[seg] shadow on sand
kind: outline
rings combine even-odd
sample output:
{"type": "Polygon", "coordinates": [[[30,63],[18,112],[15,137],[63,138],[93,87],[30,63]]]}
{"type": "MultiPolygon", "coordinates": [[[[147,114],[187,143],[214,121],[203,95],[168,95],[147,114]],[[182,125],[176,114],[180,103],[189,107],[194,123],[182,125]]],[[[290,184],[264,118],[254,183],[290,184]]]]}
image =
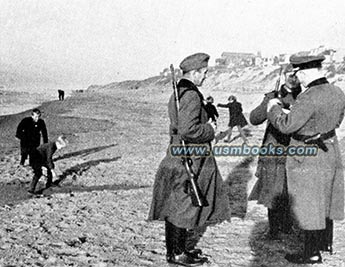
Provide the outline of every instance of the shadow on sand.
{"type": "MultiPolygon", "coordinates": [[[[225,182],[229,185],[229,198],[231,210],[231,217],[238,217],[242,219],[246,216],[248,200],[247,199],[247,185],[252,176],[250,169],[250,164],[254,161],[254,157],[250,156],[245,158],[237,165],[236,165],[228,176],[225,182]]],[[[188,240],[187,246],[191,247],[196,246],[200,239],[204,234],[207,229],[207,226],[197,228],[192,231],[187,232],[188,240]]]]}
{"type": "Polygon", "coordinates": [[[143,188],[150,187],[150,185],[135,185],[127,183],[121,184],[114,184],[89,186],[77,185],[65,185],[60,187],[59,184],[70,175],[80,175],[91,167],[96,166],[101,163],[113,162],[118,160],[122,157],[116,157],[108,159],[102,159],[89,161],[81,164],[76,165],[64,171],[60,176],[58,180],[54,181],[54,186],[50,188],[44,189],[44,177],[41,178],[37,188],[42,188],[37,190],[35,195],[29,194],[27,191],[30,181],[24,182],[18,179],[16,179],[8,183],[0,183],[0,207],[5,205],[12,206],[31,198],[49,196],[53,194],[59,193],[63,193],[84,192],[97,191],[110,190],[114,191],[119,190],[123,190],[138,189],[143,188]]]}
{"type": "Polygon", "coordinates": [[[280,234],[279,239],[273,240],[269,239],[267,235],[268,228],[268,224],[267,220],[265,221],[261,221],[256,223],[253,228],[250,235],[249,242],[253,256],[251,262],[250,267],[265,266],[280,267],[293,266],[297,266],[293,264],[289,264],[284,258],[287,253],[294,253],[302,250],[302,240],[303,238],[300,231],[297,228],[292,234],[280,234]]]}
{"type": "Polygon", "coordinates": [[[54,184],[58,185],[69,176],[72,175],[76,175],[80,176],[81,175],[86,171],[90,169],[91,167],[96,166],[101,163],[107,163],[119,160],[121,157],[119,156],[117,157],[116,157],[108,159],[104,159],[92,160],[87,162],[81,163],[83,164],[78,164],[64,171],[54,183],[54,184]]]}
{"type": "Polygon", "coordinates": [[[232,217],[238,217],[242,219],[246,216],[248,203],[248,196],[247,192],[248,184],[252,177],[252,173],[250,169],[251,165],[254,160],[254,156],[250,156],[245,158],[237,165],[236,165],[228,176],[226,180],[229,186],[229,195],[232,217]]]}
{"type": "Polygon", "coordinates": [[[58,161],[59,160],[71,158],[77,156],[82,156],[82,157],[90,155],[91,153],[95,153],[108,148],[116,146],[118,144],[111,144],[111,145],[95,147],[73,152],[65,154],[62,155],[55,158],[54,157],[54,161],[58,161]]]}
{"type": "MultiPolygon", "coordinates": [[[[222,131],[217,134],[215,138],[217,144],[220,140],[221,140],[228,136],[228,130],[224,131],[222,131]]],[[[253,136],[250,129],[248,128],[243,128],[244,135],[247,137],[253,136]]],[[[241,137],[241,134],[238,134],[232,138],[228,141],[225,143],[230,143],[241,137]]]]}

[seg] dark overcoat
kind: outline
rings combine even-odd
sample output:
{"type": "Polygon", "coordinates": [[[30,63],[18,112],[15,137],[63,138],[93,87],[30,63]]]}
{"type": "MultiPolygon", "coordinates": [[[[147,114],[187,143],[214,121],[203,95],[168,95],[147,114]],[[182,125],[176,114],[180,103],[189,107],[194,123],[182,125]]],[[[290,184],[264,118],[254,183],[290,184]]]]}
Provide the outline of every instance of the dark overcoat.
{"type": "Polygon", "coordinates": [[[53,154],[57,151],[57,147],[55,142],[49,141],[50,142],[41,145],[36,149],[32,151],[33,152],[29,155],[32,157],[32,165],[34,169],[36,168],[40,168],[43,166],[50,170],[54,169],[55,166],[53,160],[53,154]]]}
{"type": "MultiPolygon", "coordinates": [[[[287,193],[286,182],[286,156],[259,156],[256,173],[254,174],[259,178],[254,186],[248,199],[251,200],[257,200],[258,204],[262,204],[266,207],[272,209],[276,207],[278,201],[283,195],[287,193]]],[[[290,141],[290,136],[283,134],[273,127],[271,123],[267,122],[267,126],[264,135],[262,146],[266,146],[270,145],[275,146],[282,146],[286,147],[290,141]]],[[[274,97],[274,92],[266,94],[263,100],[250,114],[250,122],[254,125],[258,125],[267,121],[267,107],[268,101],[274,97]]]]}
{"type": "Polygon", "coordinates": [[[216,121],[219,116],[218,112],[215,106],[211,103],[207,103],[205,106],[206,111],[208,115],[208,119],[210,119],[214,122],[216,122],[216,121]]]}
{"type": "MultiPolygon", "coordinates": [[[[191,198],[185,189],[186,182],[189,178],[185,168],[180,157],[172,156],[168,150],[166,156],[162,161],[156,174],[153,191],[153,197],[148,219],[151,220],[167,220],[178,227],[190,229],[207,225],[221,222],[225,220],[230,220],[230,211],[228,193],[228,188],[223,181],[218,169],[214,156],[193,158],[193,171],[199,174],[197,182],[203,194],[210,205],[206,207],[196,207],[192,205],[191,198]]],[[[211,125],[207,123],[208,117],[203,102],[203,96],[195,85],[187,79],[181,79],[177,86],[180,97],[180,109],[177,117],[175,100],[174,95],[171,96],[168,107],[170,122],[170,128],[171,144],[179,144],[183,139],[187,144],[206,145],[211,149],[211,142],[214,137],[214,131],[211,125]]]]}
{"type": "MultiPolygon", "coordinates": [[[[344,178],[342,162],[337,137],[335,136],[324,141],[328,149],[327,153],[319,148],[316,156],[288,156],[286,165],[287,171],[288,190],[291,197],[292,203],[291,203],[294,214],[302,229],[307,230],[317,230],[325,228],[325,218],[328,217],[333,220],[342,220],[344,217],[344,178]]],[[[343,119],[345,106],[345,95],[340,88],[330,84],[325,78],[314,80],[306,90],[297,97],[296,101],[288,114],[284,113],[279,105],[273,106],[268,114],[268,118],[272,124],[282,132],[286,134],[296,133],[295,134],[311,136],[320,133],[326,133],[338,127],[343,119]]],[[[306,145],[301,141],[291,138],[290,146],[301,146],[306,145]]]]}
{"type": "Polygon", "coordinates": [[[48,138],[47,129],[45,123],[43,119],[38,119],[37,123],[31,118],[33,117],[25,117],[19,124],[17,128],[16,135],[16,137],[21,140],[20,141],[21,147],[25,147],[34,148],[38,147],[40,145],[41,133],[43,138],[43,142],[46,143],[48,142],[48,138]]]}
{"type": "Polygon", "coordinates": [[[248,123],[246,119],[243,114],[242,104],[236,101],[233,101],[235,102],[224,104],[220,104],[216,105],[219,107],[228,108],[229,110],[229,121],[228,126],[231,127],[238,126],[243,127],[247,125],[248,123]]]}

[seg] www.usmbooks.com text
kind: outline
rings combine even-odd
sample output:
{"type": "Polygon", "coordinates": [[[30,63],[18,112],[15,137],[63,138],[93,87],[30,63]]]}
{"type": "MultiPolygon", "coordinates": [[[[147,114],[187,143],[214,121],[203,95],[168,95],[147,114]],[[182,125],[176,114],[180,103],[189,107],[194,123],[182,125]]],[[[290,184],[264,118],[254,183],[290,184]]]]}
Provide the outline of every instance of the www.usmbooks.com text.
{"type": "Polygon", "coordinates": [[[287,146],[283,146],[270,144],[263,146],[251,145],[244,144],[236,146],[224,145],[214,145],[211,150],[210,147],[206,145],[188,145],[184,146],[180,145],[170,145],[170,155],[178,157],[196,157],[219,156],[273,156],[316,156],[319,148],[315,145],[303,145],[295,146],[291,145],[287,146]]]}

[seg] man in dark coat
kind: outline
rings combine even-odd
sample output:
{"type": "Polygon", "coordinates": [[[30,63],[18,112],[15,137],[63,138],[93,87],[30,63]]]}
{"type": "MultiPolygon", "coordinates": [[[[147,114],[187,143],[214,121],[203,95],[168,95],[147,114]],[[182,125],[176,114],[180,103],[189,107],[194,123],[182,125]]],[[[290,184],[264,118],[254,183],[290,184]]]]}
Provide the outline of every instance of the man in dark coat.
{"type": "Polygon", "coordinates": [[[65,92],[64,91],[59,89],[58,92],[58,96],[60,101],[63,101],[64,100],[64,96],[65,92]]]}
{"type": "Polygon", "coordinates": [[[55,142],[50,141],[50,142],[41,145],[37,148],[31,151],[31,154],[30,154],[34,175],[28,192],[34,195],[36,186],[39,180],[42,175],[42,167],[45,167],[47,170],[47,177],[46,188],[50,187],[53,183],[53,178],[55,178],[56,174],[54,170],[55,166],[52,158],[54,153],[62,148],[66,146],[66,140],[60,135],[55,142]]]}
{"type": "Polygon", "coordinates": [[[211,96],[210,96],[206,98],[206,103],[205,108],[209,119],[216,124],[219,116],[218,112],[216,108],[213,103],[214,101],[213,97],[211,96]]]}
{"type": "Polygon", "coordinates": [[[333,220],[344,220],[344,175],[339,146],[335,130],[343,120],[345,107],[345,95],[340,88],[329,83],[322,72],[322,61],[326,58],[322,56],[306,56],[294,55],[290,57],[290,61],[295,69],[295,74],[305,89],[298,96],[289,113],[283,112],[278,99],[271,99],[268,104],[268,118],[275,128],[286,134],[292,134],[290,145],[296,146],[305,146],[305,144],[313,144],[318,146],[318,152],[316,156],[296,156],[288,155],[286,164],[287,172],[288,191],[292,201],[292,210],[305,236],[303,253],[287,254],[285,258],[290,262],[303,264],[308,263],[318,263],[322,262],[320,251],[332,251],[333,220]]]}
{"type": "MultiPolygon", "coordinates": [[[[268,217],[269,227],[268,238],[277,240],[279,232],[287,233],[290,231],[292,222],[290,216],[289,203],[288,199],[286,175],[286,156],[263,155],[259,156],[256,173],[258,179],[248,199],[251,200],[257,200],[259,204],[263,204],[268,210],[268,217]]],[[[278,92],[273,91],[266,94],[263,100],[250,114],[250,122],[254,125],[259,125],[267,121],[267,105],[270,99],[275,98],[277,92],[286,109],[293,104],[297,96],[301,91],[301,87],[297,79],[291,74],[278,92]]],[[[290,142],[290,135],[283,134],[275,128],[268,122],[262,143],[262,147],[275,146],[287,147],[290,142]]]]}
{"type": "MultiPolygon", "coordinates": [[[[41,114],[40,110],[36,108],[32,110],[31,117],[27,117],[22,120],[17,127],[16,136],[20,141],[21,152],[21,156],[20,165],[24,165],[26,159],[32,150],[36,148],[40,145],[41,135],[42,135],[44,144],[48,142],[48,135],[46,125],[43,119],[40,118],[41,114]]],[[[31,158],[30,163],[31,165],[31,158]]]]}
{"type": "MultiPolygon", "coordinates": [[[[152,202],[148,220],[165,220],[165,226],[167,257],[167,262],[187,266],[197,266],[202,264],[208,259],[200,256],[201,251],[192,246],[186,247],[193,242],[188,238],[193,238],[193,230],[230,219],[230,211],[227,186],[223,181],[220,174],[214,157],[191,157],[193,171],[198,175],[197,182],[202,194],[210,205],[201,207],[193,206],[190,191],[185,189],[189,181],[189,176],[182,162],[180,157],[173,156],[168,150],[167,154],[161,163],[155,177],[152,202]]],[[[174,93],[170,98],[168,108],[170,123],[170,130],[171,144],[180,145],[182,140],[189,145],[203,145],[211,149],[211,142],[214,138],[214,127],[208,121],[207,113],[203,103],[203,96],[197,86],[201,86],[206,77],[209,55],[202,53],[198,53],[185,58],[180,65],[184,75],[177,85],[177,89],[179,97],[179,110],[177,110],[174,93]]]]}
{"type": "MultiPolygon", "coordinates": [[[[239,132],[245,144],[246,142],[247,144],[247,139],[245,134],[242,128],[248,124],[247,120],[246,119],[243,114],[242,104],[236,100],[238,99],[233,95],[231,95],[228,99],[229,102],[226,104],[217,104],[217,107],[226,108],[230,109],[229,110],[229,120],[227,134],[227,139],[224,140],[224,142],[230,142],[231,140],[232,130],[234,126],[237,126],[239,132]]],[[[217,139],[216,141],[220,140],[222,135],[219,135],[219,138],[217,135],[217,139]]]]}

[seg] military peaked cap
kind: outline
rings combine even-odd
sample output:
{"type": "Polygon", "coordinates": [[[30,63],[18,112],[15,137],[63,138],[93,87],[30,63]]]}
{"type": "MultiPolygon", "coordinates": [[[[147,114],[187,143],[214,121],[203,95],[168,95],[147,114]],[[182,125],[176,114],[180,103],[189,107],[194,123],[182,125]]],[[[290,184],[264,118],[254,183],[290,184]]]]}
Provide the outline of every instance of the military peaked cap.
{"type": "Polygon", "coordinates": [[[201,68],[209,66],[208,65],[208,61],[210,57],[208,54],[202,53],[196,53],[185,58],[180,64],[180,69],[184,72],[188,72],[192,70],[197,70],[201,68]]]}
{"type": "Polygon", "coordinates": [[[322,66],[321,62],[325,60],[325,59],[324,55],[300,55],[296,54],[298,55],[292,55],[290,58],[290,62],[292,65],[295,71],[298,70],[314,68],[319,68],[322,66]]]}

